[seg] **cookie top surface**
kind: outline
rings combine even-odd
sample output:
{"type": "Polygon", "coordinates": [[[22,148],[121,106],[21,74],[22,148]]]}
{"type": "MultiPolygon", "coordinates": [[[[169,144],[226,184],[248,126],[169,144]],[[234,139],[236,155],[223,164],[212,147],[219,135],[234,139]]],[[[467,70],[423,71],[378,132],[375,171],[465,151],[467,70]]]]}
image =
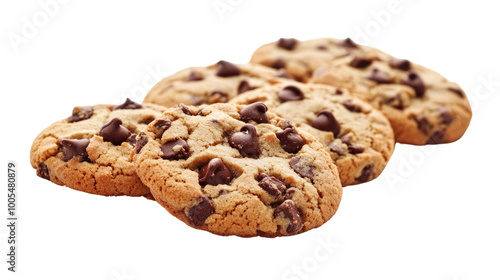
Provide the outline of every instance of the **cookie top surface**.
{"type": "Polygon", "coordinates": [[[245,64],[236,65],[226,61],[220,61],[216,64],[205,67],[194,67],[185,69],[165,78],[156,84],[146,96],[144,101],[169,107],[179,104],[192,105],[219,103],[227,102],[231,98],[241,93],[266,85],[272,84],[282,79],[280,72],[274,69],[259,65],[245,64]]]}
{"type": "Polygon", "coordinates": [[[334,59],[348,55],[352,53],[357,53],[361,51],[360,46],[348,39],[343,40],[330,38],[323,38],[301,41],[291,38],[282,38],[278,41],[266,44],[258,48],[253,54],[250,61],[252,63],[260,64],[277,69],[284,68],[289,75],[296,80],[303,82],[308,81],[316,69],[326,65],[334,59]]]}
{"type": "Polygon", "coordinates": [[[260,236],[270,237],[297,234],[317,227],[329,220],[335,213],[341,198],[342,190],[337,170],[330,157],[318,140],[308,133],[294,128],[289,121],[279,118],[268,111],[263,103],[255,103],[247,106],[224,104],[203,105],[199,107],[178,106],[168,109],[161,117],[150,124],[138,138],[138,144],[135,149],[134,160],[138,174],[158,202],[176,217],[193,227],[221,235],[236,235],[245,237],[260,236]]]}
{"type": "Polygon", "coordinates": [[[65,185],[71,188],[89,193],[110,196],[124,195],[135,196],[144,196],[149,194],[149,190],[140,180],[136,173],[130,155],[132,149],[135,144],[135,137],[137,133],[146,127],[148,123],[159,117],[166,108],[151,104],[138,104],[128,100],[122,105],[99,105],[73,108],[73,115],[65,119],[54,123],[40,133],[34,141],[31,148],[30,159],[32,167],[37,169],[37,175],[60,185],[65,185]]]}
{"type": "Polygon", "coordinates": [[[319,83],[343,87],[348,89],[354,94],[365,99],[384,114],[391,122],[397,142],[420,145],[447,143],[455,141],[464,134],[470,122],[472,114],[471,107],[463,90],[456,84],[449,81],[439,74],[422,66],[403,59],[394,58],[376,49],[370,48],[362,55],[348,56],[334,60],[329,66],[318,68],[310,82],[319,83]]]}
{"type": "Polygon", "coordinates": [[[289,120],[300,129],[307,131],[319,140],[328,151],[338,169],[343,186],[361,183],[374,179],[382,172],[394,150],[394,135],[389,122],[385,116],[366,102],[349,94],[347,90],[322,85],[306,84],[295,82],[285,83],[261,88],[254,91],[242,94],[232,99],[229,103],[238,104],[250,104],[256,102],[263,102],[274,113],[278,116],[289,120]]]}

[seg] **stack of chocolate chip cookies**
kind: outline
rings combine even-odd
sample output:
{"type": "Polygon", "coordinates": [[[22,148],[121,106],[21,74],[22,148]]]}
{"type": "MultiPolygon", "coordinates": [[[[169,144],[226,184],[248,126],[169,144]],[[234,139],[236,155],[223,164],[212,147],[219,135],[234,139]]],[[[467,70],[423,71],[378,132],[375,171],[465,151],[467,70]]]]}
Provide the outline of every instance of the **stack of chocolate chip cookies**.
{"type": "Polygon", "coordinates": [[[69,118],[54,123],[37,136],[31,148],[31,162],[39,177],[80,191],[108,196],[143,196],[155,200],[169,212],[192,227],[223,235],[277,237],[297,234],[321,226],[335,214],[342,196],[342,187],[368,182],[381,174],[394,151],[395,142],[417,145],[448,143],[457,140],[465,133],[471,118],[471,108],[463,90],[437,73],[407,60],[395,58],[377,49],[359,45],[348,39],[342,40],[322,38],[306,41],[283,39],[257,48],[248,64],[233,64],[223,60],[211,66],[187,68],[165,78],[154,86],[140,105],[128,99],[121,105],[98,105],[74,108],[69,118]]]}

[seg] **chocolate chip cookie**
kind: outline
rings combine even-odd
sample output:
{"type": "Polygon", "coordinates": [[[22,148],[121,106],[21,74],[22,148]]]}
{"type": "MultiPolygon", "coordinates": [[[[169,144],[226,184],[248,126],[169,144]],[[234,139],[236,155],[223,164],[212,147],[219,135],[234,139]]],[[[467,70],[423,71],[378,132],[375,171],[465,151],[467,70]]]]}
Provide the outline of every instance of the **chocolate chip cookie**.
{"type": "Polygon", "coordinates": [[[170,76],[165,78],[155,85],[147,95],[143,101],[170,107],[178,104],[193,105],[220,103],[227,102],[230,98],[247,91],[266,85],[272,84],[286,77],[283,72],[259,65],[245,64],[236,65],[226,61],[219,61],[218,63],[205,67],[194,67],[182,70],[170,76]]]}
{"type": "Polygon", "coordinates": [[[375,178],[382,172],[394,150],[394,135],[389,122],[385,116],[369,104],[353,96],[346,90],[323,85],[319,85],[288,82],[288,83],[264,87],[257,90],[240,95],[232,99],[229,103],[238,104],[250,104],[256,102],[263,102],[270,110],[278,116],[290,120],[300,129],[307,131],[319,140],[328,151],[338,169],[341,181],[343,186],[351,185],[366,182],[375,178]]]}
{"type": "Polygon", "coordinates": [[[137,136],[137,144],[133,153],[137,172],[142,180],[150,189],[155,199],[172,214],[190,226],[221,235],[235,235],[245,237],[260,236],[271,237],[297,234],[318,227],[330,219],[337,210],[341,198],[342,190],[336,167],[321,143],[308,133],[294,127],[289,121],[277,117],[268,111],[264,103],[258,102],[246,106],[226,104],[203,105],[198,107],[180,105],[169,109],[158,119],[149,124],[147,128],[137,136]]]}
{"type": "Polygon", "coordinates": [[[418,145],[448,143],[458,140],[465,132],[470,122],[472,114],[471,107],[463,90],[456,84],[447,80],[439,74],[422,66],[403,59],[393,58],[375,49],[366,50],[363,56],[348,56],[335,60],[328,66],[318,68],[310,82],[340,86],[348,89],[356,95],[365,99],[384,114],[390,121],[394,131],[397,142],[418,145]]]}
{"type": "Polygon", "coordinates": [[[472,115],[470,105],[464,92],[457,84],[449,81],[439,74],[424,67],[404,59],[398,59],[377,49],[357,44],[348,38],[343,40],[324,38],[303,41],[282,38],[276,42],[264,45],[255,51],[250,61],[277,68],[282,68],[296,80],[331,85],[348,89],[355,95],[366,100],[385,115],[390,121],[394,131],[396,142],[419,145],[445,143],[452,142],[460,138],[465,132],[469,124],[472,115]]]}
{"type": "Polygon", "coordinates": [[[33,142],[30,156],[31,164],[37,171],[37,176],[51,181],[59,185],[64,185],[73,189],[89,193],[110,196],[126,195],[131,196],[145,196],[149,195],[149,190],[140,180],[136,173],[130,155],[132,149],[136,144],[135,136],[152,121],[160,116],[166,108],[151,104],[138,104],[128,99],[125,103],[117,106],[111,105],[99,105],[84,107],[75,107],[71,116],[53,124],[41,132],[33,142]]]}

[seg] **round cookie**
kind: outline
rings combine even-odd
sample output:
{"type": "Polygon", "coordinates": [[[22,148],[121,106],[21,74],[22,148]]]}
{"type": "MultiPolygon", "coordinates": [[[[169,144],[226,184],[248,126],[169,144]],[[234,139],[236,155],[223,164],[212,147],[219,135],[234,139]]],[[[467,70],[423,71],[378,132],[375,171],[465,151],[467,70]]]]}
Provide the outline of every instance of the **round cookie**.
{"type": "Polygon", "coordinates": [[[314,75],[310,82],[332,85],[349,89],[352,93],[366,100],[385,115],[391,122],[397,142],[418,145],[448,143],[458,140],[465,132],[470,122],[472,115],[471,107],[463,90],[456,84],[449,81],[439,74],[422,66],[403,59],[396,59],[376,49],[364,47],[364,52],[362,56],[348,56],[334,60],[329,66],[321,67],[315,71],[314,75]]]}
{"type": "Polygon", "coordinates": [[[237,96],[229,102],[233,104],[250,104],[256,102],[262,102],[274,113],[278,116],[292,121],[298,128],[307,131],[319,140],[328,151],[338,169],[342,185],[346,186],[366,182],[375,178],[383,171],[394,150],[394,135],[389,122],[385,116],[367,103],[351,95],[347,91],[324,85],[305,84],[288,82],[284,84],[265,87],[237,96]]]}
{"type": "Polygon", "coordinates": [[[255,103],[247,106],[224,104],[203,105],[199,107],[176,107],[166,110],[162,116],[150,124],[137,138],[137,145],[133,156],[138,175],[149,188],[155,199],[172,214],[190,226],[220,235],[235,235],[245,237],[260,236],[271,237],[297,234],[320,226],[331,218],[337,210],[341,198],[342,190],[337,170],[330,157],[318,140],[308,133],[294,128],[289,121],[277,117],[268,111],[264,103],[255,103]]]}
{"type": "Polygon", "coordinates": [[[274,69],[259,65],[245,64],[236,65],[226,61],[220,61],[216,64],[205,67],[194,67],[185,69],[165,78],[156,84],[145,97],[144,101],[169,107],[179,104],[192,105],[219,103],[226,102],[231,98],[241,93],[266,85],[275,83],[287,77],[281,72],[274,69]]]}
{"type": "Polygon", "coordinates": [[[138,104],[128,99],[125,103],[117,106],[111,105],[99,105],[84,107],[74,107],[72,116],[51,125],[40,133],[33,142],[30,155],[31,164],[37,171],[37,176],[51,181],[59,185],[64,185],[73,189],[89,193],[110,196],[126,195],[131,196],[146,196],[150,195],[149,189],[142,183],[136,173],[130,154],[135,144],[135,137],[137,133],[146,127],[148,123],[159,117],[166,108],[152,104],[138,104]]]}
{"type": "Polygon", "coordinates": [[[307,82],[317,68],[324,66],[336,58],[342,57],[351,53],[357,53],[362,50],[349,38],[342,40],[330,38],[323,38],[301,41],[291,38],[282,38],[275,42],[266,44],[258,48],[253,54],[250,61],[252,63],[260,64],[277,69],[283,68],[293,79],[303,82],[307,82]]]}

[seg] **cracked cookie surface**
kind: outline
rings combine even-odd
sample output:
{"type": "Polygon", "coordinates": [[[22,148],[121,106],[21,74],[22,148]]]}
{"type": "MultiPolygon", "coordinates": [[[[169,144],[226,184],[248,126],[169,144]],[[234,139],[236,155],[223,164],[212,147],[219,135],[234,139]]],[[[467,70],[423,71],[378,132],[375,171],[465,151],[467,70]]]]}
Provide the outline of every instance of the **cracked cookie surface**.
{"type": "Polygon", "coordinates": [[[470,122],[472,114],[470,105],[464,92],[457,84],[449,81],[438,73],[404,59],[399,59],[372,47],[359,45],[348,39],[319,38],[311,40],[301,41],[293,39],[281,39],[276,42],[264,45],[257,49],[251,58],[251,62],[284,69],[296,80],[325,84],[348,89],[353,94],[368,101],[374,107],[382,112],[390,121],[394,131],[397,142],[418,145],[447,143],[455,141],[464,134],[470,122]]]}
{"type": "Polygon", "coordinates": [[[150,195],[149,189],[142,183],[136,173],[130,154],[135,142],[134,136],[140,131],[146,127],[148,123],[159,117],[166,108],[152,104],[138,104],[128,100],[120,105],[99,105],[74,108],[72,116],[51,125],[40,133],[34,141],[31,148],[30,159],[32,167],[37,169],[37,175],[59,185],[64,185],[73,189],[89,193],[110,196],[126,195],[131,196],[146,196],[150,195]]]}
{"type": "Polygon", "coordinates": [[[169,107],[179,104],[192,105],[196,105],[218,103],[222,103],[226,102],[233,97],[241,93],[266,85],[272,84],[282,79],[280,72],[274,69],[259,65],[245,64],[236,65],[226,61],[220,61],[216,64],[205,67],[194,67],[185,69],[165,78],[156,84],[145,97],[144,101],[169,107]]]}
{"type": "Polygon", "coordinates": [[[198,107],[180,105],[169,109],[158,119],[151,123],[137,138],[137,145],[133,154],[137,172],[142,180],[150,189],[155,199],[172,214],[190,226],[221,235],[235,235],[245,237],[260,236],[271,237],[297,234],[320,226],[331,218],[337,210],[341,198],[342,190],[336,167],[320,143],[310,134],[292,126],[290,121],[279,118],[269,112],[263,103],[255,103],[247,106],[226,104],[203,105],[198,107]]]}
{"type": "Polygon", "coordinates": [[[295,82],[287,83],[265,87],[237,96],[229,102],[233,104],[248,104],[256,102],[263,102],[274,113],[278,116],[292,121],[299,129],[303,129],[318,139],[328,151],[338,169],[342,185],[346,186],[366,182],[375,178],[379,175],[387,164],[394,150],[394,135],[389,122],[383,114],[376,110],[369,104],[351,95],[345,90],[323,85],[306,84],[295,82]]]}

